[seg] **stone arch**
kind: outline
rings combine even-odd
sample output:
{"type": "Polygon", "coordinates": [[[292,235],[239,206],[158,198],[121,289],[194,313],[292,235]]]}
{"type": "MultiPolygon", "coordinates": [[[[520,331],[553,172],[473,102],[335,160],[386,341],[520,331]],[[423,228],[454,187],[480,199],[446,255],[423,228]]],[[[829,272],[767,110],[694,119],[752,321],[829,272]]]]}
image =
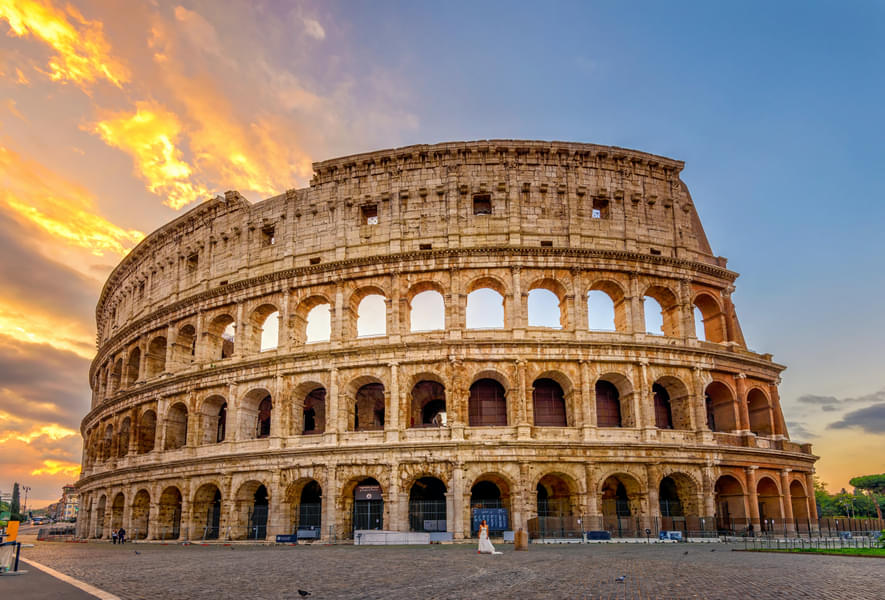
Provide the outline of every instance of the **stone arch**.
{"type": "Polygon", "coordinates": [[[448,518],[446,497],[448,489],[445,483],[439,478],[432,476],[425,476],[413,480],[407,488],[409,492],[409,506],[408,514],[410,531],[426,531],[431,532],[446,531],[448,518]]]}
{"type": "Polygon", "coordinates": [[[572,476],[560,471],[543,473],[535,483],[537,517],[565,517],[582,513],[579,498],[579,486],[572,476]]]}
{"type": "Polygon", "coordinates": [[[193,530],[191,535],[195,539],[218,539],[224,523],[223,516],[222,496],[218,482],[212,481],[201,484],[194,493],[192,504],[192,516],[193,530]]]}
{"type": "Polygon", "coordinates": [[[255,387],[244,395],[239,405],[240,439],[244,440],[266,438],[278,433],[271,431],[272,413],[274,405],[271,393],[265,387],[255,387]]]}
{"type": "Polygon", "coordinates": [[[507,304],[508,300],[507,287],[501,280],[494,276],[484,275],[475,278],[467,284],[465,289],[467,296],[467,301],[465,309],[465,325],[467,329],[500,329],[508,326],[506,315],[508,308],[507,304]],[[486,318],[480,319],[476,312],[481,304],[486,318]],[[491,290],[495,295],[488,293],[483,290],[491,290]]]}
{"type": "Polygon", "coordinates": [[[205,445],[219,443],[227,439],[228,413],[228,405],[226,399],[221,394],[211,394],[202,401],[199,411],[200,437],[199,445],[205,445]]]}
{"type": "Polygon", "coordinates": [[[185,402],[176,402],[168,408],[165,420],[165,445],[164,450],[174,450],[186,446],[187,442],[188,420],[188,410],[185,402]]]}
{"type": "Polygon", "coordinates": [[[700,312],[702,330],[695,332],[697,338],[707,341],[721,343],[727,341],[727,333],[724,315],[719,301],[712,294],[705,292],[700,292],[695,295],[692,303],[694,308],[700,312]]]}
{"type": "Polygon", "coordinates": [[[185,368],[196,361],[196,352],[197,340],[196,329],[194,325],[190,323],[186,323],[180,326],[175,337],[175,341],[172,346],[172,359],[176,368],[185,368]]]}
{"type": "Polygon", "coordinates": [[[729,474],[723,474],[716,481],[714,488],[714,499],[719,530],[736,530],[736,521],[742,521],[746,519],[745,496],[743,483],[739,478],[729,474]]]}
{"type": "Polygon", "coordinates": [[[158,502],[157,525],[158,537],[163,540],[172,539],[170,540],[178,539],[181,534],[182,494],[179,488],[173,485],[165,488],[161,494],[158,502]]]}
{"type": "Polygon", "coordinates": [[[158,376],[164,372],[166,368],[166,359],[167,341],[165,336],[157,336],[152,338],[148,345],[145,357],[145,378],[148,379],[158,376]]]}
{"type": "Polygon", "coordinates": [[[771,405],[767,394],[758,387],[754,387],[747,392],[747,402],[750,430],[758,436],[773,436],[774,430],[771,405]]]}
{"type": "Polygon", "coordinates": [[[354,290],[351,294],[347,305],[349,309],[348,339],[355,339],[361,337],[378,337],[387,335],[389,313],[388,306],[389,295],[384,289],[376,285],[367,285],[354,290]]]}
{"type": "Polygon", "coordinates": [[[117,438],[117,457],[122,458],[128,455],[131,435],[131,418],[128,415],[121,420],[119,431],[117,438]]]}
{"type": "Polygon", "coordinates": [[[314,293],[299,301],[293,314],[293,335],[296,342],[303,344],[329,341],[332,335],[331,326],[333,302],[325,295],[321,293],[314,293]]]}
{"type": "MultiPolygon", "coordinates": [[[[759,506],[759,516],[761,523],[766,520],[783,519],[779,486],[773,477],[765,475],[759,477],[756,483],[758,504],[759,506]]],[[[763,522],[763,531],[766,527],[763,522]]]]}
{"type": "Polygon", "coordinates": [[[446,425],[447,414],[446,409],[446,390],[441,378],[432,374],[421,374],[427,376],[415,382],[410,391],[409,414],[409,427],[438,427],[446,425]]]}
{"type": "Polygon", "coordinates": [[[248,320],[249,325],[248,330],[247,352],[257,353],[278,348],[280,309],[273,303],[265,302],[254,309],[250,314],[248,320]],[[276,323],[268,320],[276,318],[276,323]]]}
{"type": "Polygon", "coordinates": [[[794,519],[809,519],[808,502],[808,496],[804,485],[801,481],[794,479],[789,486],[789,500],[791,503],[792,511],[794,519]]]}
{"type": "Polygon", "coordinates": [[[209,322],[205,336],[206,340],[206,355],[210,361],[222,360],[231,357],[235,351],[236,323],[234,317],[225,312],[223,312],[214,316],[209,322]]]}
{"type": "Polygon", "coordinates": [[[322,531],[322,486],[314,477],[301,477],[287,486],[285,493],[285,499],[289,509],[289,525],[294,535],[299,530],[322,531]]]}
{"type": "Polygon", "coordinates": [[[739,417],[737,413],[736,395],[728,385],[722,381],[714,380],[705,388],[705,402],[708,428],[713,431],[733,432],[738,430],[739,417]]]}
{"type": "Polygon", "coordinates": [[[231,539],[241,539],[264,540],[267,536],[267,529],[270,501],[270,493],[267,485],[262,481],[255,479],[249,479],[241,484],[234,495],[233,501],[234,505],[232,515],[233,521],[230,525],[231,531],[231,539]]]}
{"type": "Polygon", "coordinates": [[[126,371],[124,379],[124,386],[129,387],[135,384],[139,380],[140,372],[141,350],[136,346],[131,349],[128,354],[126,371]]]}
{"type": "Polygon", "coordinates": [[[634,413],[633,400],[634,390],[631,382],[624,374],[613,372],[607,372],[599,376],[595,384],[597,427],[637,427],[637,421],[634,413]]]}
{"type": "MultiPolygon", "coordinates": [[[[679,337],[680,333],[679,320],[679,307],[677,295],[669,288],[661,285],[650,285],[643,294],[644,299],[645,297],[644,307],[648,306],[647,299],[653,299],[660,310],[662,322],[662,335],[669,337],[679,337]]],[[[660,334],[649,329],[650,321],[648,311],[644,310],[645,321],[646,325],[646,332],[660,334]]]]}
{"type": "Polygon", "coordinates": [[[142,488],[138,490],[133,499],[131,507],[130,528],[127,532],[127,537],[134,540],[143,539],[147,539],[149,530],[150,494],[147,489],[142,488]]]}
{"type": "Polygon", "coordinates": [[[109,461],[114,455],[113,449],[114,435],[114,429],[113,424],[109,423],[105,426],[102,441],[102,461],[109,461]]]}
{"type": "Polygon", "coordinates": [[[444,330],[446,326],[445,288],[437,282],[428,280],[413,284],[406,293],[405,298],[407,310],[403,311],[402,318],[406,320],[404,330],[412,332],[419,332],[444,330]]]}
{"type": "Polygon", "coordinates": [[[690,392],[686,384],[680,378],[670,375],[658,377],[653,386],[655,417],[655,426],[659,428],[687,430],[692,429],[692,405],[690,392]],[[666,418],[669,412],[669,419],[666,418]]]}
{"type": "Polygon", "coordinates": [[[591,283],[585,295],[587,299],[588,325],[591,330],[627,332],[630,330],[626,299],[624,290],[620,283],[611,279],[600,279],[591,283]],[[610,307],[611,313],[610,323],[608,318],[596,322],[594,315],[594,310],[607,312],[610,307]],[[603,304],[599,307],[594,309],[594,302],[603,304]]]}
{"type": "Polygon", "coordinates": [[[569,293],[565,285],[556,279],[548,276],[534,280],[527,288],[527,308],[526,312],[529,326],[551,327],[557,329],[568,329],[571,321],[568,308],[569,293]],[[558,319],[554,319],[557,325],[547,324],[538,325],[545,319],[537,319],[536,309],[552,306],[551,300],[556,302],[558,314],[558,319]],[[533,294],[537,291],[545,291],[552,295],[551,299],[538,298],[533,303],[533,294]]]}
{"type": "Polygon", "coordinates": [[[111,531],[123,527],[125,507],[125,496],[123,492],[118,492],[113,498],[111,505],[110,524],[111,531]]]}

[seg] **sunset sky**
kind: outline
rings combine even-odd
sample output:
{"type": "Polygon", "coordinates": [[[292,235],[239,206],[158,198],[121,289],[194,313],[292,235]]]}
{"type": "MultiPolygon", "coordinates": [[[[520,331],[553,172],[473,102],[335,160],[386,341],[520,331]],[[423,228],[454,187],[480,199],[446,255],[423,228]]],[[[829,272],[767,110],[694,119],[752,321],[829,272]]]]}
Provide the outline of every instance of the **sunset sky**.
{"type": "Polygon", "coordinates": [[[146,234],[216,193],[236,188],[253,202],[308,183],[313,160],[406,144],[493,138],[564,140],[623,146],[685,160],[684,177],[714,248],[740,276],[734,298],[749,346],[787,365],[780,394],[792,439],[813,442],[820,476],[836,491],[854,475],[885,472],[885,232],[885,2],[629,2],[220,2],[0,0],[0,487],[8,492],[15,480],[31,487],[32,507],[57,500],[63,484],[77,479],[81,454],[79,423],[89,408],[88,365],[95,351],[94,309],[103,281],[117,262],[146,234]]]}

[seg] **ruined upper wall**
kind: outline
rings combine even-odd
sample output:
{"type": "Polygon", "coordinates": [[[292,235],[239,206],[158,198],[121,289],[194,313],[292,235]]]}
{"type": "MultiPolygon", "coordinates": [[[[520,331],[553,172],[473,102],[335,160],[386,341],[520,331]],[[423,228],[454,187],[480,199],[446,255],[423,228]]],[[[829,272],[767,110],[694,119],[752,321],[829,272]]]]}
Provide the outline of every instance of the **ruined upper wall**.
{"type": "Polygon", "coordinates": [[[315,163],[311,185],[251,205],[235,191],[211,199],[147,236],[113,271],[104,288],[97,307],[98,343],[109,337],[117,326],[168,303],[232,281],[289,268],[327,262],[431,249],[473,248],[486,246],[580,248],[622,251],[681,259],[724,268],[725,260],[713,256],[686,186],[679,178],[684,162],[622,148],[564,142],[492,140],[421,145],[366,153],[315,163]]]}

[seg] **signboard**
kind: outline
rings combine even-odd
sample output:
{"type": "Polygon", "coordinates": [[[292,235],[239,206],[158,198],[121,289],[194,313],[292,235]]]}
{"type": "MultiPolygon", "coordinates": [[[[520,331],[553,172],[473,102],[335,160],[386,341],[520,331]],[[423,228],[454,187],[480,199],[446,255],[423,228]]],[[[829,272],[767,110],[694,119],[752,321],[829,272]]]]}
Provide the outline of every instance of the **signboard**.
{"type": "Polygon", "coordinates": [[[509,529],[507,509],[502,508],[480,508],[472,510],[472,531],[478,531],[481,522],[484,518],[488,525],[490,531],[504,531],[509,529]]]}
{"type": "Polygon", "coordinates": [[[356,487],[354,498],[356,501],[373,500],[382,500],[383,498],[381,487],[380,485],[361,485],[356,487]]]}

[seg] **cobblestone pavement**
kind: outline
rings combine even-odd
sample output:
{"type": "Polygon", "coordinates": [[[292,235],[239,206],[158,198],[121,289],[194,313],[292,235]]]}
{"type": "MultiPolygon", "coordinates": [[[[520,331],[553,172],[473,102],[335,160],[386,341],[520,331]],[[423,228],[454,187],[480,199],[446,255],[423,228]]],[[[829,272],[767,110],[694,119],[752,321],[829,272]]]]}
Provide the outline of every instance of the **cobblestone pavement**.
{"type": "Polygon", "coordinates": [[[722,544],[671,544],[531,545],[528,552],[514,552],[511,545],[500,545],[503,555],[477,555],[475,546],[457,545],[370,547],[338,546],[224,546],[129,544],[118,546],[98,542],[83,544],[38,542],[25,556],[124,598],[263,599],[299,598],[297,589],[311,591],[311,600],[373,598],[389,600],[425,598],[572,598],[615,599],[748,598],[885,599],[885,581],[881,576],[884,559],[738,552],[731,551],[741,547],[722,544]],[[616,577],[626,575],[623,583],[615,582],[616,577]]]}

